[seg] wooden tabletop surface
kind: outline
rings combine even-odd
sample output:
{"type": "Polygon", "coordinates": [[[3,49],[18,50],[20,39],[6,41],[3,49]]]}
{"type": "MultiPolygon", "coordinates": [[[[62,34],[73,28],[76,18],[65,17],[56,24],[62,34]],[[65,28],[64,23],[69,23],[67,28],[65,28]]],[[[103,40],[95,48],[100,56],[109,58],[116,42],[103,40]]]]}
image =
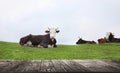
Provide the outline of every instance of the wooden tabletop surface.
{"type": "Polygon", "coordinates": [[[120,60],[0,60],[0,73],[3,72],[120,72],[120,60]]]}

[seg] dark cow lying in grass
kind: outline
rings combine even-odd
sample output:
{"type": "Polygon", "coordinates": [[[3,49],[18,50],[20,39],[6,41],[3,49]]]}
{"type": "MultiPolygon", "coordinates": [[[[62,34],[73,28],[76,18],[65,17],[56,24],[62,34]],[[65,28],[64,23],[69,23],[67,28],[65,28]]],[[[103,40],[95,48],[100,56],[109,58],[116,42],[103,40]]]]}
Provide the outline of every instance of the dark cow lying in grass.
{"type": "MultiPolygon", "coordinates": [[[[32,35],[30,34],[24,37],[23,37],[20,39],[20,45],[23,45],[23,46],[30,46],[30,47],[44,47],[42,46],[42,43],[40,44],[40,42],[45,42],[46,43],[45,41],[48,40],[47,42],[49,44],[48,47],[50,47],[50,45],[53,45],[53,47],[57,47],[56,43],[57,42],[55,38],[52,40],[52,39],[48,39],[47,37],[49,37],[49,34],[46,35],[45,34],[43,38],[40,37],[42,35],[32,35]],[[45,40],[41,40],[41,39],[45,39],[45,40]],[[47,38],[47,39],[46,38],[47,38]]],[[[45,45],[43,44],[43,45],[45,45]]],[[[46,46],[47,46],[47,45],[46,46]]]]}
{"type": "Polygon", "coordinates": [[[96,44],[96,42],[94,41],[88,41],[84,40],[81,38],[75,43],[78,44],[96,44]]]}
{"type": "Polygon", "coordinates": [[[115,38],[113,34],[114,33],[108,32],[107,35],[108,37],[107,38],[108,42],[120,42],[120,38],[115,38]]]}
{"type": "Polygon", "coordinates": [[[57,42],[55,38],[55,34],[59,32],[59,30],[54,28],[49,28],[49,30],[44,31],[48,34],[44,35],[31,35],[31,34],[20,39],[20,45],[26,46],[37,47],[41,47],[45,48],[52,47],[57,47],[56,42],[57,42]]]}

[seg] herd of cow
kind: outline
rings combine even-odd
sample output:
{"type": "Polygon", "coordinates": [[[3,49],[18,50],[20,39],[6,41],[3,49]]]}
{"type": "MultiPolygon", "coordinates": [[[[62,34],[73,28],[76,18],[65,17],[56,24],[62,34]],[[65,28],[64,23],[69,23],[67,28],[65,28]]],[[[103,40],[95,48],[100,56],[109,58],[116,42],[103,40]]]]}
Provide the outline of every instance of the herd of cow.
{"type": "MultiPolygon", "coordinates": [[[[109,31],[106,35],[106,37],[98,39],[97,42],[98,40],[98,44],[107,43],[114,42],[120,42],[120,38],[115,38],[113,34],[110,32],[109,31]]],[[[95,41],[88,41],[84,40],[81,38],[75,43],[78,44],[97,44],[95,41]]]]}
{"type": "MultiPolygon", "coordinates": [[[[30,34],[24,37],[20,38],[20,43],[19,41],[20,45],[25,46],[33,47],[46,48],[50,48],[57,47],[56,43],[57,43],[56,39],[55,38],[56,33],[60,32],[59,31],[58,28],[48,28],[48,30],[44,31],[48,34],[44,35],[34,35],[30,34]]],[[[107,33],[106,37],[102,38],[101,38],[97,40],[99,44],[103,43],[112,42],[120,42],[120,38],[115,38],[113,34],[110,32],[108,33],[107,33]]],[[[82,39],[82,38],[78,38],[80,39],[75,43],[78,44],[98,44],[94,41],[88,41],[82,39]]]]}

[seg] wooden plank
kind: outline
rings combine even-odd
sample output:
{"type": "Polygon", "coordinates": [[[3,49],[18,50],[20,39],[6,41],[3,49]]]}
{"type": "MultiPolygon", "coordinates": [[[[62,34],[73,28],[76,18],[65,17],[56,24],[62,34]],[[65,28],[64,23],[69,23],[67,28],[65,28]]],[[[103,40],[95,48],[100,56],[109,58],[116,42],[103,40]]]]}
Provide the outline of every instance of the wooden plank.
{"type": "Polygon", "coordinates": [[[16,68],[17,68],[25,63],[22,61],[4,61],[2,66],[1,64],[0,67],[3,69],[1,70],[0,71],[3,72],[5,71],[6,72],[15,72],[16,68]]]}
{"type": "Polygon", "coordinates": [[[101,60],[108,64],[113,66],[119,69],[120,69],[120,60],[101,60]]]}
{"type": "Polygon", "coordinates": [[[49,60],[43,60],[41,64],[41,72],[55,72],[54,66],[53,65],[51,61],[49,60]]]}
{"type": "Polygon", "coordinates": [[[94,67],[95,64],[96,66],[96,62],[94,60],[90,61],[92,60],[75,60],[77,63],[82,65],[88,68],[89,70],[93,72],[100,71],[99,68],[94,67]],[[98,70],[97,71],[97,69],[98,69],[98,70]]]}
{"type": "Polygon", "coordinates": [[[72,69],[74,68],[72,68],[67,64],[66,63],[67,60],[63,60],[59,61],[61,62],[61,67],[67,72],[74,72],[76,71],[72,69]]]}
{"type": "MultiPolygon", "coordinates": [[[[13,70],[16,72],[25,72],[30,70],[31,69],[33,68],[30,68],[30,62],[28,61],[21,61],[21,64],[17,65],[13,68],[10,70],[14,71],[13,70]]],[[[18,60],[17,62],[19,62],[18,60]]]]}
{"type": "Polygon", "coordinates": [[[85,67],[82,65],[78,63],[73,60],[66,60],[68,61],[64,61],[69,67],[70,65],[70,67],[73,71],[74,72],[90,72],[90,70],[86,67],[85,67]]]}
{"type": "Polygon", "coordinates": [[[24,61],[20,60],[8,60],[10,61],[4,60],[0,60],[0,72],[120,72],[120,60],[22,60],[24,61]]]}
{"type": "MultiPolygon", "coordinates": [[[[22,66],[20,67],[23,67],[22,72],[39,72],[41,68],[40,66],[41,64],[41,60],[37,61],[31,60],[33,61],[26,61],[26,63],[22,66]]],[[[20,69],[20,68],[19,67],[19,69],[20,69]]]]}
{"type": "Polygon", "coordinates": [[[54,64],[55,72],[67,72],[66,69],[65,69],[63,64],[65,64],[60,60],[52,60],[53,66],[54,64]]]}
{"type": "Polygon", "coordinates": [[[120,72],[120,60],[101,60],[102,63],[103,61],[104,65],[105,63],[107,67],[108,65],[108,68],[114,72],[120,72]]]}
{"type": "Polygon", "coordinates": [[[8,63],[10,62],[7,61],[0,61],[0,72],[3,72],[8,70],[6,68],[8,67],[8,63]]]}
{"type": "Polygon", "coordinates": [[[104,62],[103,62],[100,60],[82,60],[84,61],[81,60],[76,61],[80,64],[81,64],[86,67],[88,68],[93,72],[117,72],[119,70],[117,69],[116,69],[112,66],[109,65],[104,62]]]}
{"type": "Polygon", "coordinates": [[[51,60],[49,60],[49,65],[48,69],[50,66],[50,71],[46,71],[49,72],[55,72],[55,69],[53,64],[51,60]]]}
{"type": "Polygon", "coordinates": [[[106,70],[108,72],[117,72],[117,69],[114,67],[100,60],[95,62],[98,62],[98,64],[101,64],[102,70],[106,70]]]}
{"type": "Polygon", "coordinates": [[[40,59],[37,63],[37,61],[7,61],[9,62],[4,61],[2,66],[1,63],[0,61],[0,66],[1,70],[0,71],[3,72],[38,72],[40,67],[39,68],[40,61],[40,59]]]}

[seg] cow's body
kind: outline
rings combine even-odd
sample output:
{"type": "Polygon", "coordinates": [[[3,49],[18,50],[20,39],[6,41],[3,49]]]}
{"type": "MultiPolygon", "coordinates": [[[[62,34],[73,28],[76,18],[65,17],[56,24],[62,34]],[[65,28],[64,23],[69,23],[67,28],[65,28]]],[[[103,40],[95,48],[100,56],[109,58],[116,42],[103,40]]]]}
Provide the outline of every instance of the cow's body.
{"type": "Polygon", "coordinates": [[[106,38],[101,38],[97,40],[99,44],[106,43],[107,42],[106,38]]]}
{"type": "Polygon", "coordinates": [[[115,38],[113,34],[110,32],[108,34],[108,39],[107,37],[108,42],[120,42],[120,38],[115,38]]]}
{"type": "Polygon", "coordinates": [[[114,37],[113,42],[120,42],[120,38],[115,38],[114,37]]]}
{"type": "Polygon", "coordinates": [[[96,44],[96,42],[94,41],[87,41],[80,38],[76,43],[77,44],[96,44]]]}
{"type": "Polygon", "coordinates": [[[43,35],[31,35],[31,34],[20,39],[20,45],[26,46],[39,47],[47,48],[50,47],[57,47],[56,42],[57,42],[54,36],[56,35],[54,34],[59,32],[57,29],[48,29],[52,31],[48,31],[48,30],[45,32],[49,34],[43,35]],[[52,32],[53,34],[51,34],[52,32]]]}
{"type": "Polygon", "coordinates": [[[56,39],[52,39],[54,40],[50,39],[50,35],[48,34],[46,35],[32,35],[30,39],[28,40],[31,41],[33,46],[38,46],[39,45],[44,47],[45,48],[49,47],[47,46],[50,45],[51,45],[51,47],[55,45],[56,45],[56,39]]]}
{"type": "Polygon", "coordinates": [[[38,47],[42,47],[47,48],[51,46],[52,47],[57,47],[56,43],[57,43],[56,39],[54,38],[55,39],[50,39],[50,35],[48,34],[46,35],[29,35],[20,39],[20,44],[26,46],[38,47]],[[48,45],[49,45],[49,46],[48,47],[48,45]]]}

